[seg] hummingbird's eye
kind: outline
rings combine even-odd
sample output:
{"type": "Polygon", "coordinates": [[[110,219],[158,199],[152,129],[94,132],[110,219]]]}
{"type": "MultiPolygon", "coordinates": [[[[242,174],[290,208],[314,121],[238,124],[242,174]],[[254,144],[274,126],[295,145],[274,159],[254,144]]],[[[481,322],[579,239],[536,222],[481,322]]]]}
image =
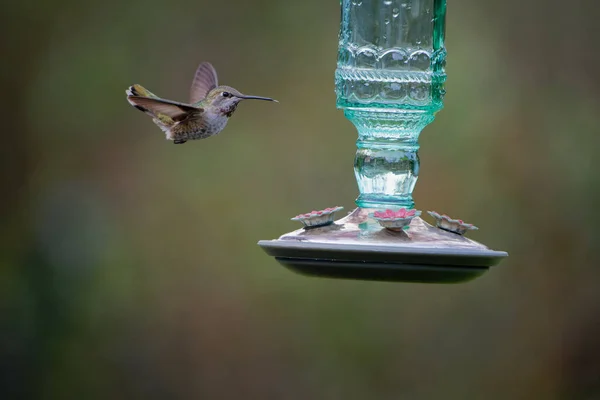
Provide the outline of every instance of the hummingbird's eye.
{"type": "Polygon", "coordinates": [[[229,97],[232,95],[228,92],[222,92],[222,96],[225,97],[229,97]]]}

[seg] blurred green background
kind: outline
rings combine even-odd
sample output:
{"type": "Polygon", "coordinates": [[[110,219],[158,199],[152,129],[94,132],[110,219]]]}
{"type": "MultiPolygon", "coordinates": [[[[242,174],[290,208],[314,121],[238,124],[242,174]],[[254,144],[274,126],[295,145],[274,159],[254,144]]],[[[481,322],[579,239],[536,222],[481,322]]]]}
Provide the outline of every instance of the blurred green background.
{"type": "Polygon", "coordinates": [[[333,84],[339,24],[338,0],[120,1],[38,0],[4,3],[0,31],[3,138],[0,153],[4,191],[0,199],[0,391],[4,399],[600,399],[600,243],[598,239],[600,178],[594,159],[600,146],[599,6],[595,0],[557,1],[449,1],[447,23],[448,75],[446,107],[421,135],[421,174],[414,194],[419,208],[456,215],[481,227],[471,237],[496,249],[509,251],[510,257],[479,280],[455,286],[377,283],[306,278],[287,271],[256,246],[257,240],[275,238],[298,227],[289,218],[298,213],[339,204],[351,211],[357,192],[353,171],[356,131],[336,108],[333,84]],[[137,82],[161,96],[184,101],[197,63],[210,60],[219,71],[220,82],[252,94],[275,97],[281,104],[250,102],[242,104],[221,136],[174,147],[146,116],[127,105],[124,90],[137,82]]]}

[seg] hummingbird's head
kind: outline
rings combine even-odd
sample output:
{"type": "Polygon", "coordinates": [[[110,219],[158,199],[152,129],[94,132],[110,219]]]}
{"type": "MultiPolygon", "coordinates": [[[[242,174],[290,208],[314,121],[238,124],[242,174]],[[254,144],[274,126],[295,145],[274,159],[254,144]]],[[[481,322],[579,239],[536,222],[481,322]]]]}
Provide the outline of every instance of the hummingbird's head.
{"type": "Polygon", "coordinates": [[[277,100],[265,97],[244,95],[234,88],[226,86],[218,86],[209,92],[204,102],[209,104],[211,108],[217,110],[228,117],[232,115],[239,103],[243,100],[251,99],[260,100],[273,101],[277,102],[277,100]]]}

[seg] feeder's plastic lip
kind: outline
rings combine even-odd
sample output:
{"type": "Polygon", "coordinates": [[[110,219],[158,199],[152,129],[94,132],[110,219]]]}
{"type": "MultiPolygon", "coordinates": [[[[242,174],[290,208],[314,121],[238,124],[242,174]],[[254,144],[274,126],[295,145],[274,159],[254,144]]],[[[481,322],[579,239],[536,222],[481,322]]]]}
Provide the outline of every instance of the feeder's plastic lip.
{"type": "Polygon", "coordinates": [[[257,244],[268,254],[289,270],[303,275],[324,278],[347,279],[387,282],[436,283],[446,284],[468,282],[481,276],[492,266],[497,265],[503,258],[508,256],[507,252],[481,249],[449,249],[395,248],[388,246],[364,245],[353,245],[334,243],[322,243],[296,242],[288,240],[262,240],[257,244]]]}
{"type": "Polygon", "coordinates": [[[462,283],[478,278],[503,259],[508,253],[489,250],[441,249],[406,248],[402,249],[394,249],[387,246],[365,245],[353,245],[333,243],[316,243],[273,240],[262,240],[258,243],[266,253],[274,257],[280,264],[294,272],[307,276],[326,278],[389,282],[400,282],[438,284],[462,283]]]}
{"type": "Polygon", "coordinates": [[[397,263],[430,266],[447,266],[487,268],[496,265],[504,258],[508,256],[507,252],[480,248],[424,248],[367,244],[356,244],[324,243],[303,241],[283,240],[262,240],[257,243],[269,255],[277,258],[324,259],[342,261],[353,261],[383,263],[397,263]]]}

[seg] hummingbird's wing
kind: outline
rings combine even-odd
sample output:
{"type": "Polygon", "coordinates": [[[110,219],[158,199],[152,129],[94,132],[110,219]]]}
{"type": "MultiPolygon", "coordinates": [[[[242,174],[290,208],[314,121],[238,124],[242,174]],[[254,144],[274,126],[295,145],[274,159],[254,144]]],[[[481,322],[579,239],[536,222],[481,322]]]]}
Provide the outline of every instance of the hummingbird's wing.
{"type": "Polygon", "coordinates": [[[213,66],[209,62],[204,62],[199,65],[196,71],[190,90],[190,103],[194,104],[205,98],[210,91],[218,86],[217,74],[213,66]]]}
{"type": "Polygon", "coordinates": [[[175,121],[179,121],[183,119],[191,113],[197,113],[203,110],[188,104],[186,104],[158,98],[153,98],[138,96],[130,96],[126,97],[130,104],[142,111],[149,114],[154,117],[161,119],[161,116],[166,116],[175,121]]]}

